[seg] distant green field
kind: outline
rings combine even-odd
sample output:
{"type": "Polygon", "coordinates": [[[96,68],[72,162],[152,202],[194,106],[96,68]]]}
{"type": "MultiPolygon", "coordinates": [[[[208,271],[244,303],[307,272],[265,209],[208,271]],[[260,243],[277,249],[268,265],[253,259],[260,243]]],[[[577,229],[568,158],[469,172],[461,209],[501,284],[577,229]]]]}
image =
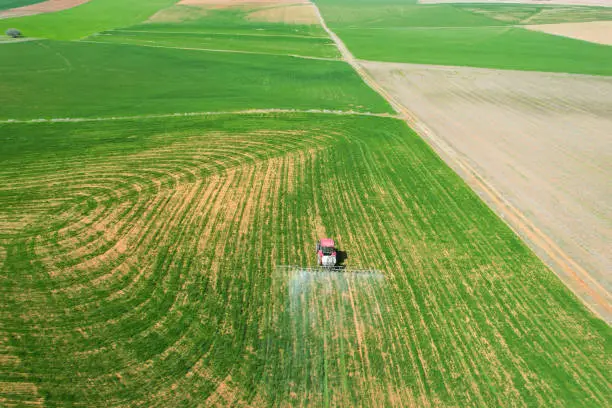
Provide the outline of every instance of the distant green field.
{"type": "Polygon", "coordinates": [[[177,0],[92,0],[87,3],[74,8],[54,13],[0,20],[0,33],[11,27],[19,28],[27,37],[47,38],[65,40],[75,40],[97,32],[139,23],[146,19],[160,9],[174,4],[177,0]]]}
{"type": "Polygon", "coordinates": [[[5,363],[0,366],[0,398],[57,405],[122,406],[238,406],[243,405],[376,406],[424,404],[447,406],[573,405],[606,406],[612,395],[609,375],[611,328],[593,316],[517,237],[403,122],[394,119],[305,114],[277,114],[50,124],[1,124],[0,177],[0,278],[0,343],[5,363]],[[314,242],[322,235],[333,236],[348,255],[347,265],[378,270],[368,274],[309,272],[298,268],[278,269],[276,265],[314,265],[314,242]]]}
{"type": "Polygon", "coordinates": [[[225,50],[231,50],[258,53],[267,53],[283,55],[297,55],[327,58],[337,58],[339,53],[333,42],[327,38],[315,38],[303,36],[263,35],[213,33],[148,31],[135,31],[131,30],[117,30],[103,33],[87,38],[91,41],[167,47],[225,50]]]}
{"type": "Polygon", "coordinates": [[[379,1],[371,0],[355,4],[351,3],[336,2],[335,0],[321,0],[317,2],[328,24],[335,28],[351,28],[362,29],[375,28],[380,30],[413,27],[471,27],[497,25],[506,25],[506,23],[494,20],[485,16],[463,10],[452,5],[421,5],[417,6],[395,1],[379,1]]]}
{"type": "Polygon", "coordinates": [[[456,4],[456,8],[473,14],[480,15],[508,24],[544,24],[574,22],[585,22],[601,20],[612,20],[612,8],[606,7],[596,7],[549,5],[509,4],[456,4]]]}
{"type": "MultiPolygon", "coordinates": [[[[497,9],[493,6],[474,6],[436,5],[428,6],[400,5],[396,2],[384,3],[365,2],[354,5],[327,0],[320,0],[321,9],[329,24],[358,58],[368,60],[466,66],[603,75],[612,75],[612,47],[535,32],[512,26],[512,20],[506,21],[491,17],[498,10],[497,18],[503,14],[501,10],[506,10],[506,17],[511,14],[516,18],[517,9],[501,8],[497,9]],[[475,7],[480,7],[478,12],[472,12],[475,7]]],[[[565,14],[570,22],[573,15],[581,16],[585,19],[593,18],[593,13],[574,13],[565,14]]],[[[563,21],[562,14],[556,14],[556,21],[563,21]]],[[[533,14],[524,14],[524,19],[533,14]]],[[[610,13],[604,15],[611,19],[610,13]]],[[[522,11],[529,6],[522,6],[522,11]]]]}
{"type": "Polygon", "coordinates": [[[356,54],[360,58],[365,60],[482,67],[491,68],[573,73],[600,75],[612,75],[612,47],[510,27],[477,27],[468,29],[460,28],[438,28],[426,29],[414,28],[379,30],[336,29],[336,32],[356,54]]]}
{"type": "Polygon", "coordinates": [[[261,9],[257,8],[249,9],[238,8],[218,9],[210,9],[199,7],[175,6],[158,13],[152,21],[123,29],[107,31],[91,36],[87,40],[91,41],[124,43],[140,45],[153,45],[169,47],[229,50],[289,55],[293,54],[326,58],[339,58],[339,52],[320,25],[303,25],[252,21],[248,19],[249,13],[261,9]]]}
{"type": "Polygon", "coordinates": [[[180,31],[204,33],[231,34],[255,34],[264,35],[268,34],[285,35],[327,37],[326,33],[319,24],[288,24],[280,22],[260,21],[249,19],[249,14],[272,7],[263,5],[259,6],[254,5],[239,7],[217,8],[204,6],[200,7],[180,5],[176,5],[162,10],[149,20],[131,27],[135,30],[158,31],[180,31]]]}
{"type": "Polygon", "coordinates": [[[46,0],[0,0],[0,11],[18,7],[21,7],[33,4],[39,3],[44,1],[46,0]]]}
{"type": "Polygon", "coordinates": [[[346,63],[273,56],[163,49],[126,45],[39,41],[0,46],[0,118],[25,119],[29,118],[62,117],[123,116],[130,115],[265,108],[308,109],[337,109],[380,112],[389,112],[390,108],[380,97],[363,84],[355,72],[346,63]]]}

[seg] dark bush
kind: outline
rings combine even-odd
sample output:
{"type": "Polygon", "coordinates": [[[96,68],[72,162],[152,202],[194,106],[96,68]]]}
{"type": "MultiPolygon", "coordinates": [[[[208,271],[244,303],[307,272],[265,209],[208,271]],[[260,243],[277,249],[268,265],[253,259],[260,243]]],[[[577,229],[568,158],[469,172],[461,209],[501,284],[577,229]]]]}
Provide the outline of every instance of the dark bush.
{"type": "Polygon", "coordinates": [[[13,38],[17,38],[22,37],[22,34],[20,30],[14,28],[10,28],[6,31],[6,35],[13,38]]]}

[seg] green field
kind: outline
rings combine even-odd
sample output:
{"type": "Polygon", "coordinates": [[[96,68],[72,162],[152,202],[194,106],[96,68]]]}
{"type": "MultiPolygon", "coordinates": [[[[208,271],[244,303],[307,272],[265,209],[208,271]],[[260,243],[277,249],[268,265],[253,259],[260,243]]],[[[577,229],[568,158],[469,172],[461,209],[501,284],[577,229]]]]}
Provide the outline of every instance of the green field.
{"type": "Polygon", "coordinates": [[[89,37],[90,41],[166,47],[213,50],[228,50],[266,54],[307,56],[325,58],[338,58],[338,52],[334,44],[327,38],[315,38],[303,36],[263,35],[186,32],[140,31],[136,30],[116,30],[89,37]]]}
{"type": "Polygon", "coordinates": [[[46,0],[1,0],[0,3],[0,11],[29,5],[39,3],[46,0]]]}
{"type": "MultiPolygon", "coordinates": [[[[52,39],[0,45],[0,406],[139,406],[143,407],[240,406],[572,406],[607,407],[612,399],[612,328],[594,315],[483,201],[402,121],[391,116],[391,107],[344,62],[319,59],[338,56],[319,25],[252,22],[242,10],[202,11],[187,19],[184,8],[176,6],[150,17],[172,1],[93,0],[85,6],[52,15],[1,21],[52,39]],[[304,269],[315,264],[314,242],[325,236],[333,237],[346,254],[345,271],[332,273],[304,269]],[[369,273],[351,273],[351,268],[367,268],[369,273]]],[[[472,24],[508,30],[502,22],[480,12],[465,12],[460,20],[449,10],[439,21],[451,25],[472,24]]],[[[368,2],[353,2],[346,19],[374,29],[380,16],[359,11],[368,2]]],[[[402,16],[397,2],[385,15],[397,24],[415,20],[433,26],[438,16],[402,16]]],[[[353,30],[348,22],[339,35],[353,30]]],[[[381,54],[392,45],[381,43],[381,54]]]]}
{"type": "Polygon", "coordinates": [[[483,4],[470,4],[466,5],[456,5],[462,10],[479,15],[482,15],[507,24],[546,24],[576,22],[586,22],[593,21],[612,20],[612,9],[607,7],[560,6],[538,5],[506,4],[487,5],[483,4]]]}
{"type": "Polygon", "coordinates": [[[170,31],[225,34],[285,35],[319,37],[328,38],[322,27],[318,24],[302,24],[255,20],[250,17],[254,12],[275,8],[264,4],[260,6],[253,5],[240,7],[214,8],[204,6],[198,7],[194,6],[178,5],[162,10],[145,22],[134,25],[133,29],[159,32],[170,31]]]}
{"type": "Polygon", "coordinates": [[[251,21],[248,16],[266,7],[242,8],[238,7],[221,9],[178,5],[159,12],[147,23],[116,30],[105,31],[89,37],[88,41],[125,43],[141,45],[186,48],[244,51],[254,53],[267,53],[283,55],[298,55],[325,58],[338,58],[339,54],[333,42],[329,39],[320,25],[290,24],[279,22],[251,21]]]}
{"type": "MultiPolygon", "coordinates": [[[[481,67],[490,68],[574,73],[598,75],[612,75],[612,47],[530,31],[515,25],[541,11],[543,6],[520,6],[440,5],[420,6],[389,1],[384,3],[368,1],[355,4],[332,0],[320,0],[321,10],[331,28],[340,36],[356,57],[364,60],[481,67]]],[[[563,13],[548,13],[531,23],[545,23],[571,21],[589,21],[595,19],[612,20],[610,9],[573,7],[563,13]]]]}
{"type": "Polygon", "coordinates": [[[380,112],[390,112],[388,105],[363,84],[355,72],[345,63],[333,61],[324,61],[278,56],[209,52],[109,44],[92,44],[80,42],[38,41],[25,43],[7,44],[0,48],[0,73],[4,80],[0,82],[0,119],[68,118],[108,116],[116,116],[271,108],[292,109],[337,109],[380,112]]]}
{"type": "Polygon", "coordinates": [[[578,400],[589,406],[604,405],[612,396],[606,367],[610,364],[610,327],[593,317],[569,291],[416,135],[395,119],[294,114],[83,123],[3,125],[1,238],[2,242],[2,339],[13,366],[3,366],[1,382],[32,383],[36,394],[13,392],[15,398],[45,398],[50,405],[73,402],[173,406],[216,400],[218,405],[304,403],[316,406],[423,401],[437,401],[437,405],[570,404],[578,400]],[[348,265],[375,268],[384,276],[334,275],[277,271],[278,264],[313,265],[313,244],[320,232],[335,237],[348,253],[348,265]]]}
{"type": "Polygon", "coordinates": [[[174,4],[177,0],[91,0],[86,3],[77,7],[54,13],[0,20],[0,33],[11,27],[20,29],[25,36],[40,38],[49,38],[61,40],[75,40],[102,31],[127,26],[141,22],[149,17],[159,10],[174,4]]]}

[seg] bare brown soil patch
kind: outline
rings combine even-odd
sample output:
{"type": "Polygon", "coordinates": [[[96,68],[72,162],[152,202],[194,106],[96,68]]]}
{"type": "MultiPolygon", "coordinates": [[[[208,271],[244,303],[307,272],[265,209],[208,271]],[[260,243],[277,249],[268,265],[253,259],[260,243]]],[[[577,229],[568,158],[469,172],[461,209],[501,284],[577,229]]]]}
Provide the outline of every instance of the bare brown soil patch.
{"type": "Polygon", "coordinates": [[[33,15],[60,11],[72,8],[86,3],[91,0],[49,0],[44,2],[8,10],[0,12],[0,18],[8,18],[33,15]]]}
{"type": "Polygon", "coordinates": [[[609,137],[612,132],[612,78],[577,75],[386,63],[364,62],[363,64],[382,86],[409,110],[463,162],[479,176],[479,180],[471,180],[464,170],[450,163],[477,190],[489,186],[497,192],[503,202],[489,202],[495,210],[506,204],[517,210],[513,218],[504,217],[574,291],[608,320],[612,320],[610,305],[612,285],[612,250],[609,245],[612,240],[612,187],[609,182],[612,177],[612,144],[609,137]],[[518,227],[520,221],[529,228],[518,227]],[[534,244],[536,238],[544,245],[534,244]]]}
{"type": "Polygon", "coordinates": [[[208,12],[206,7],[168,7],[170,8],[162,9],[149,18],[148,22],[159,23],[177,23],[199,19],[207,15],[208,12]]]}
{"type": "Polygon", "coordinates": [[[535,31],[582,40],[590,42],[608,45],[612,45],[612,21],[592,21],[594,22],[572,23],[549,24],[531,25],[526,25],[525,28],[535,31]]]}
{"type": "Polygon", "coordinates": [[[317,15],[316,10],[312,4],[294,4],[292,5],[263,9],[252,12],[248,15],[247,19],[252,21],[277,22],[288,24],[319,24],[319,19],[317,15]]]}
{"type": "Polygon", "coordinates": [[[9,366],[16,366],[21,363],[21,359],[18,357],[13,355],[7,354],[0,354],[0,366],[6,367],[9,366]]]}
{"type": "Polygon", "coordinates": [[[35,384],[24,382],[0,382],[0,405],[5,406],[42,406],[43,400],[38,394],[38,389],[35,384]],[[16,396],[17,398],[13,400],[12,398],[4,398],[2,394],[16,396]]]}
{"type": "Polygon", "coordinates": [[[419,4],[432,4],[455,3],[467,3],[490,4],[523,4],[530,5],[528,4],[539,5],[569,5],[592,6],[612,7],[612,3],[608,0],[477,0],[419,0],[419,4]]]}

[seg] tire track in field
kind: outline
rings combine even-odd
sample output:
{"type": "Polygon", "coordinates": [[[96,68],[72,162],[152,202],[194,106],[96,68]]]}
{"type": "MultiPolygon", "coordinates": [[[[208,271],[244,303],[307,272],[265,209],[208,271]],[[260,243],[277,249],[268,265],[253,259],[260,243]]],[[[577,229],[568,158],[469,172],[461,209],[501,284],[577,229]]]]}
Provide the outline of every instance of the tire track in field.
{"type": "Polygon", "coordinates": [[[4,119],[0,120],[0,124],[16,124],[39,123],[77,123],[138,120],[163,118],[184,117],[214,116],[237,115],[262,115],[292,113],[305,113],[324,114],[344,116],[360,116],[383,117],[393,117],[393,115],[386,113],[379,113],[355,111],[351,111],[320,109],[286,109],[271,108],[267,109],[252,109],[233,111],[216,111],[194,112],[182,112],[144,115],[86,118],[52,118],[20,119],[4,119]]]}
{"type": "Polygon", "coordinates": [[[257,55],[278,56],[312,60],[333,61],[340,61],[336,58],[330,57],[321,57],[293,54],[275,53],[259,51],[252,51],[214,48],[184,47],[173,46],[155,45],[130,42],[108,41],[78,40],[80,42],[98,44],[109,44],[124,45],[150,48],[173,49],[191,51],[209,52],[218,53],[231,53],[240,54],[257,55]]]}

